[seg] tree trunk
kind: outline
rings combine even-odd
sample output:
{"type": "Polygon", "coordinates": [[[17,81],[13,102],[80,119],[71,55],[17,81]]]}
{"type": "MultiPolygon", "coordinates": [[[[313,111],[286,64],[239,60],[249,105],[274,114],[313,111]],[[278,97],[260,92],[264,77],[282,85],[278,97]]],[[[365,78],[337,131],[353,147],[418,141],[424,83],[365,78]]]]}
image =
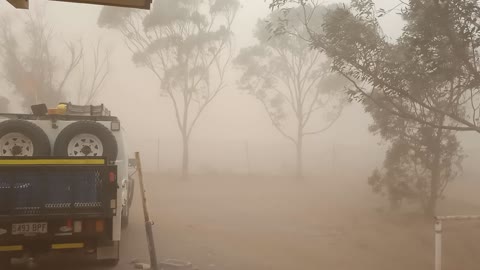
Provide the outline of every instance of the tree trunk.
{"type": "Polygon", "coordinates": [[[442,129],[438,129],[437,134],[433,141],[432,150],[433,158],[431,174],[431,179],[430,192],[426,210],[426,215],[430,216],[434,216],[436,213],[436,208],[439,194],[438,194],[440,186],[441,168],[440,164],[441,158],[441,143],[443,134],[442,129]]]}
{"type": "Polygon", "coordinates": [[[304,175],[303,174],[303,135],[301,129],[299,128],[297,140],[296,145],[296,178],[299,179],[303,179],[304,175]]]}
{"type": "Polygon", "coordinates": [[[187,135],[182,132],[182,142],[183,146],[182,163],[182,179],[184,180],[188,180],[189,176],[189,139],[187,135]]]}

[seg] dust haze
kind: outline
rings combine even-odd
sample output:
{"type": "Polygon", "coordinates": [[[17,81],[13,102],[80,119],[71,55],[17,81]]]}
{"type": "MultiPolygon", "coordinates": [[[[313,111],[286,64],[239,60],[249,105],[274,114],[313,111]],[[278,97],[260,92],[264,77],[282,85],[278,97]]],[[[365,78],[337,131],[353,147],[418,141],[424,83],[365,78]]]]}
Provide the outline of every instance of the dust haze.
{"type": "MultiPolygon", "coordinates": [[[[173,258],[191,262],[200,269],[236,270],[297,269],[303,270],[330,269],[334,270],[433,269],[433,224],[414,203],[402,205],[401,209],[392,212],[387,197],[373,192],[368,180],[374,170],[383,166],[389,144],[378,135],[372,134],[368,128],[374,121],[363,105],[356,102],[345,102],[338,117],[331,127],[320,133],[305,137],[303,144],[303,177],[298,177],[295,145],[279,133],[261,102],[238,84],[244,70],[232,63],[242,49],[259,43],[254,33],[258,22],[266,20],[271,12],[267,0],[241,0],[237,15],[232,25],[231,60],[227,70],[224,89],[205,108],[191,133],[189,145],[189,178],[182,178],[182,139],[171,100],[164,95],[158,80],[150,70],[134,63],[125,38],[120,32],[97,26],[102,7],[49,1],[45,8],[46,19],[53,28],[59,41],[80,41],[94,45],[99,39],[110,52],[108,76],[93,103],[103,103],[119,118],[127,136],[129,153],[140,152],[144,168],[150,214],[155,222],[154,229],[158,256],[163,259],[173,258]]],[[[464,153],[463,170],[447,187],[437,206],[437,214],[455,215],[480,213],[479,151],[478,136],[475,132],[458,132],[457,136],[464,153]]],[[[480,249],[478,223],[462,222],[445,226],[444,269],[478,269],[480,249]]],[[[148,261],[148,257],[139,189],[137,184],[130,225],[122,237],[121,263],[116,269],[133,269],[129,262],[134,259],[148,261]]],[[[24,111],[22,100],[0,75],[0,96],[9,97],[8,111],[13,112],[24,111]]],[[[404,21],[393,13],[379,19],[385,30],[393,40],[400,35],[404,21]]],[[[33,4],[30,11],[16,11],[5,2],[0,2],[0,16],[32,12],[42,8],[42,4],[33,4]]],[[[311,121],[318,128],[328,125],[330,119],[316,114],[311,121]]],[[[388,9],[396,5],[396,0],[375,1],[379,8],[388,9]]],[[[67,91],[66,98],[74,98],[75,87],[67,91]]],[[[61,60],[66,61],[69,55],[63,52],[61,60]]],[[[97,269],[96,266],[84,266],[80,269],[97,269]]],[[[325,1],[326,6],[337,1],[325,1]]],[[[86,46],[86,53],[93,47],[86,46]]]]}

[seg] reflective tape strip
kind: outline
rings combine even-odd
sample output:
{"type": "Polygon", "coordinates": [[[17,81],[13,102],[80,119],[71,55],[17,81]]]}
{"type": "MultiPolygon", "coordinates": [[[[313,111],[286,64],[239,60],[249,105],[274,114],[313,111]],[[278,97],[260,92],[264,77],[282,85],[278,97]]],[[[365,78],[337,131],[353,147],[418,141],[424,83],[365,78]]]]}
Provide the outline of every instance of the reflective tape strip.
{"type": "Polygon", "coordinates": [[[0,159],[0,165],[105,165],[105,159],[0,159]]]}
{"type": "Polygon", "coordinates": [[[21,251],[23,250],[23,246],[21,245],[18,245],[14,246],[0,246],[0,252],[15,251],[21,251]]]}
{"type": "Polygon", "coordinates": [[[52,244],[52,249],[77,249],[84,248],[84,244],[82,243],[66,243],[64,244],[52,244]]]}

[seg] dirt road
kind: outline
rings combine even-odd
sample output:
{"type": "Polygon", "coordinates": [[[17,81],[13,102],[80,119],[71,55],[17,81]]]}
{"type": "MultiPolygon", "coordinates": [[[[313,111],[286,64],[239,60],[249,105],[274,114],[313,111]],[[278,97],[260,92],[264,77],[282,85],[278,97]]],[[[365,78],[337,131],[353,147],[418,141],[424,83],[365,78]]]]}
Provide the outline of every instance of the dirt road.
{"type": "MultiPolygon", "coordinates": [[[[300,181],[276,177],[196,177],[188,181],[181,181],[162,176],[147,175],[147,185],[150,211],[154,220],[157,251],[161,259],[171,258],[190,261],[200,269],[211,270],[316,270],[320,269],[339,270],[422,270],[433,269],[433,234],[431,221],[414,214],[390,214],[383,207],[380,199],[370,193],[364,181],[336,181],[319,178],[300,181]]],[[[480,262],[480,223],[447,224],[445,238],[445,270],[477,270],[480,262]]],[[[147,262],[147,250],[140,202],[137,195],[131,222],[122,242],[122,260],[116,270],[134,269],[128,262],[136,258],[147,262]]],[[[474,204],[466,202],[466,194],[472,187],[452,187],[452,195],[441,204],[442,211],[452,213],[480,213],[480,208],[474,204]]],[[[106,268],[68,264],[55,267],[59,269],[99,270],[106,268]]],[[[475,198],[475,193],[471,192],[470,197],[475,198]]],[[[48,270],[56,269],[49,265],[48,270]]]]}

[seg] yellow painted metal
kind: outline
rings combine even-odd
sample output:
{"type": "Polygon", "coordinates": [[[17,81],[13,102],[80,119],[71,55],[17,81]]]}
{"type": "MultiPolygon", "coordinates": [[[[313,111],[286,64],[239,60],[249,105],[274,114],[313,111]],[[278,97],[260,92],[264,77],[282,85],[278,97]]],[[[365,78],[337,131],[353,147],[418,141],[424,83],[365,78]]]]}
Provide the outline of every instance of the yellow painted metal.
{"type": "Polygon", "coordinates": [[[17,251],[21,251],[23,250],[23,246],[21,245],[16,245],[12,246],[0,246],[0,252],[17,251]]]}
{"type": "Polygon", "coordinates": [[[105,159],[0,159],[0,166],[3,165],[105,165],[105,159]]]}
{"type": "Polygon", "coordinates": [[[77,249],[84,248],[84,243],[65,243],[63,244],[52,244],[51,248],[54,249],[77,249]]]}

